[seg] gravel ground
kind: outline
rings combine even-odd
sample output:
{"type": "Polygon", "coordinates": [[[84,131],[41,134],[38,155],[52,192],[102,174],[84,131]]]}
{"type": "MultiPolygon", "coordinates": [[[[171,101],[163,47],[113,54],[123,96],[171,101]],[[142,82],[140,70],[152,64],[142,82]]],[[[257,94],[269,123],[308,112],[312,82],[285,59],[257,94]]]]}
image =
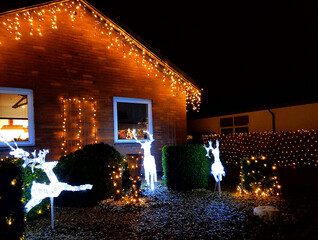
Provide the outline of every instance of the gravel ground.
{"type": "Polygon", "coordinates": [[[127,204],[110,200],[104,201],[98,206],[86,208],[69,208],[55,207],[55,230],[50,229],[50,216],[46,216],[28,223],[26,229],[26,239],[33,240],[46,239],[53,240],[130,239],[317,239],[318,231],[317,194],[313,193],[308,195],[296,194],[283,195],[282,197],[272,197],[263,199],[238,196],[235,192],[235,186],[223,186],[222,196],[212,191],[201,189],[184,192],[168,191],[162,182],[158,182],[155,192],[143,187],[144,202],[137,205],[127,204]],[[266,222],[253,215],[253,208],[262,205],[271,205],[277,207],[280,211],[280,218],[273,222],[266,222]]]}

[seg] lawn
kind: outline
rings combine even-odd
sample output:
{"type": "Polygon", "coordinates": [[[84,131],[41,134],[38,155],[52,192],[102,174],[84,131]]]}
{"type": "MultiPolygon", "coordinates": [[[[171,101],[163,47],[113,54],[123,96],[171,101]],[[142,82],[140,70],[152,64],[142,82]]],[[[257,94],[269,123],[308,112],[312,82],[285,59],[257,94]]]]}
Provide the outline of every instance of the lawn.
{"type": "Polygon", "coordinates": [[[94,207],[78,208],[55,207],[55,230],[50,229],[50,215],[27,223],[26,232],[26,239],[66,240],[71,239],[77,240],[106,239],[317,239],[318,233],[318,208],[317,204],[318,196],[317,191],[308,191],[303,188],[294,188],[286,189],[280,197],[259,198],[236,195],[236,185],[222,185],[222,197],[212,190],[200,189],[182,192],[170,191],[165,187],[163,181],[158,181],[156,190],[152,191],[143,185],[143,202],[137,205],[125,204],[125,201],[115,202],[111,200],[106,200],[94,207]],[[261,205],[272,205],[280,209],[280,217],[276,221],[266,222],[253,215],[253,208],[261,205]]]}

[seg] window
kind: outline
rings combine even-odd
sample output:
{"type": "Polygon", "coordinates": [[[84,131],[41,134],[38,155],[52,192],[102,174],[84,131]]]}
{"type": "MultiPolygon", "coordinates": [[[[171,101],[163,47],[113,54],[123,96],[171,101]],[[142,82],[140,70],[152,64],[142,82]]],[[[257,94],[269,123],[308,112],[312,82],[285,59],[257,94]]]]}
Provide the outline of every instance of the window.
{"type": "Polygon", "coordinates": [[[137,138],[141,140],[145,139],[149,139],[149,136],[142,131],[149,131],[152,135],[152,101],[145,99],[124,98],[118,97],[114,97],[113,101],[114,107],[114,139],[115,143],[134,143],[135,141],[132,135],[132,132],[134,128],[136,131],[137,138]]]}
{"type": "MultiPolygon", "coordinates": [[[[34,145],[34,133],[33,110],[33,91],[28,89],[8,88],[0,88],[0,134],[4,137],[6,141],[11,142],[13,139],[19,146],[34,145]]],[[[0,138],[0,146],[2,147],[7,146],[0,138]]]]}
{"type": "Polygon", "coordinates": [[[247,115],[243,116],[231,117],[221,118],[220,121],[221,134],[226,134],[241,133],[245,133],[249,132],[248,123],[249,125],[249,116],[247,115]]]}

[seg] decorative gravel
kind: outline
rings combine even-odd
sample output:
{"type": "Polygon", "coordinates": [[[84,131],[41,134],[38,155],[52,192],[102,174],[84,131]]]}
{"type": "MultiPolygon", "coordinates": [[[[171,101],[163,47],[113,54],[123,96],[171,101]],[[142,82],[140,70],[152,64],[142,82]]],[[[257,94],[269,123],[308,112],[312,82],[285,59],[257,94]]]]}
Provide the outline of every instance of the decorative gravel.
{"type": "Polygon", "coordinates": [[[222,195],[209,190],[201,189],[183,192],[170,191],[164,186],[163,182],[159,182],[155,191],[150,190],[143,186],[143,202],[136,204],[126,204],[125,199],[121,201],[105,200],[99,206],[84,208],[77,208],[55,207],[55,229],[51,230],[50,215],[41,218],[27,223],[26,232],[26,239],[35,240],[41,239],[54,240],[71,240],[115,239],[247,239],[317,239],[318,229],[317,194],[307,195],[296,194],[279,197],[262,198],[244,197],[237,195],[235,191],[235,186],[223,186],[222,195]],[[272,222],[264,221],[253,215],[253,208],[262,205],[271,205],[277,207],[280,211],[280,218],[272,222]]]}

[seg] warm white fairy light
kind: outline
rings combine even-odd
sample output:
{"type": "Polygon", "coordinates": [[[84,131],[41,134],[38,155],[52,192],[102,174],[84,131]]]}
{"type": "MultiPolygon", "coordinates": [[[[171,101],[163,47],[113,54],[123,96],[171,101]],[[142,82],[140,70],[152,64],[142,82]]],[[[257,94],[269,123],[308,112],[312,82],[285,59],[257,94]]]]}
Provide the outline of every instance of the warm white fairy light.
{"type": "Polygon", "coordinates": [[[63,106],[63,114],[61,115],[62,121],[62,133],[61,152],[65,157],[70,151],[74,151],[82,148],[84,144],[84,131],[86,130],[84,118],[87,115],[85,112],[89,111],[90,115],[92,111],[91,120],[92,121],[88,124],[93,126],[90,138],[92,139],[91,143],[97,143],[98,141],[97,137],[96,116],[96,101],[92,98],[62,98],[63,106]],[[75,130],[70,127],[68,122],[74,118],[74,112],[78,113],[77,114],[76,121],[77,130],[75,130]],[[68,145],[68,140],[76,140],[76,144],[75,149],[69,149],[72,147],[68,145]],[[74,134],[76,135],[75,139],[71,138],[74,134]],[[73,115],[71,114],[73,111],[73,115]]]}
{"type": "Polygon", "coordinates": [[[231,163],[238,164],[243,157],[248,157],[252,156],[265,155],[279,166],[285,166],[296,167],[300,165],[304,165],[318,167],[318,131],[313,129],[309,130],[300,129],[302,130],[290,131],[262,132],[243,133],[237,134],[211,135],[202,136],[205,141],[217,139],[220,139],[222,147],[221,149],[222,157],[226,163],[231,163]]]}
{"type": "MultiPolygon", "coordinates": [[[[180,94],[184,94],[187,104],[191,105],[193,110],[199,110],[201,101],[201,91],[193,84],[187,80],[180,74],[178,73],[164,61],[159,58],[125,31],[100,13],[96,11],[84,1],[78,0],[67,0],[45,5],[26,10],[21,10],[17,13],[10,13],[3,15],[2,26],[12,34],[16,40],[21,40],[22,36],[21,29],[21,20],[24,19],[30,27],[29,35],[34,36],[34,35],[43,36],[43,24],[50,20],[51,27],[54,31],[58,28],[57,24],[58,14],[63,14],[68,13],[73,27],[77,18],[81,18],[86,14],[91,14],[95,19],[96,36],[99,35],[101,40],[105,42],[106,49],[115,49],[119,52],[121,52],[124,59],[131,59],[135,61],[138,66],[142,66],[147,72],[147,76],[155,78],[161,77],[164,85],[170,87],[172,96],[176,96],[180,94]]],[[[0,47],[4,42],[0,39],[0,47]]]]}

